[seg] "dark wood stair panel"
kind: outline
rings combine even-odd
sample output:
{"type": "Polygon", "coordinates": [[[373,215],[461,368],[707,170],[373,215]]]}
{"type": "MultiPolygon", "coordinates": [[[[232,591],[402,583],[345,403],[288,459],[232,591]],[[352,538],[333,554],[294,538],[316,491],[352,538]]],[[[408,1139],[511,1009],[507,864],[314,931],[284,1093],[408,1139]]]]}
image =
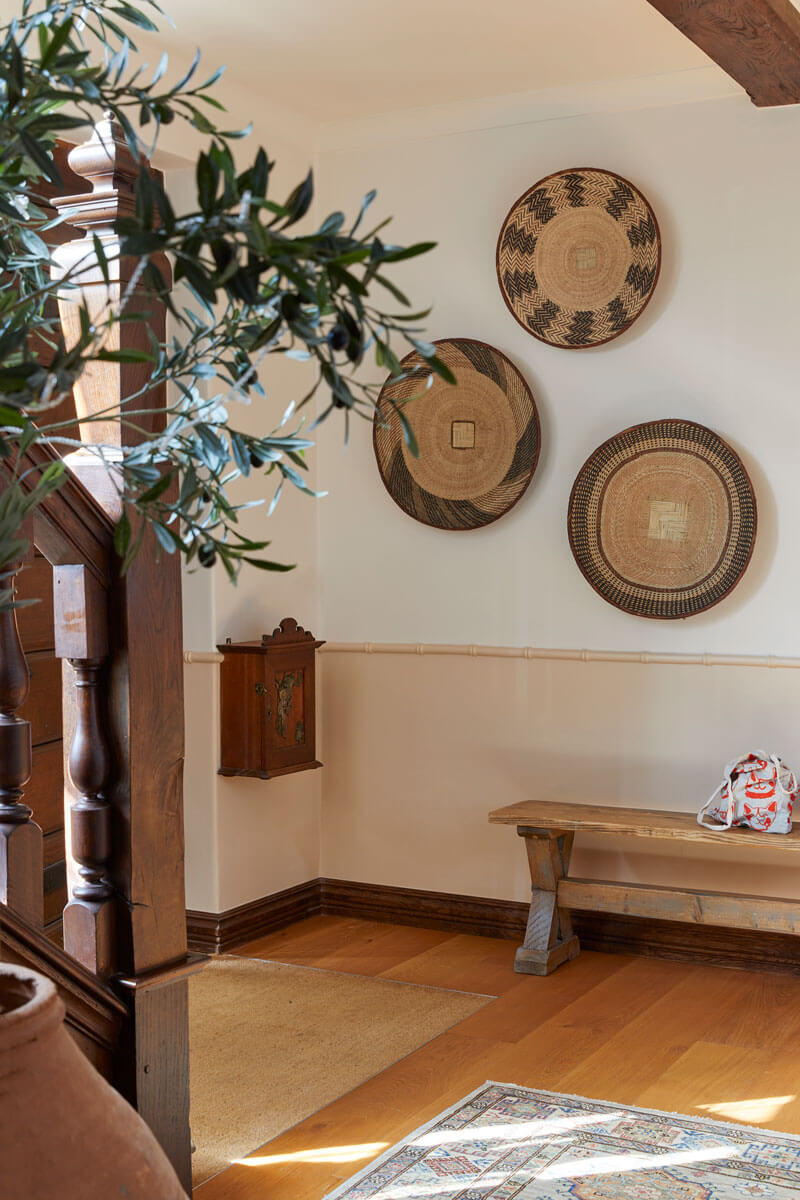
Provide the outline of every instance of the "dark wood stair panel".
{"type": "Polygon", "coordinates": [[[33,767],[31,779],[25,790],[24,799],[33,811],[34,819],[45,835],[64,828],[64,799],[63,746],[60,740],[36,747],[33,752],[33,767]]]}
{"type": "Polygon", "coordinates": [[[55,658],[52,651],[40,651],[27,655],[31,678],[30,694],[25,704],[19,711],[20,716],[31,723],[32,742],[34,746],[58,740],[62,735],[62,702],[61,661],[55,658]]]}
{"type": "Polygon", "coordinates": [[[65,841],[64,830],[62,829],[53,831],[45,836],[43,840],[43,852],[44,866],[46,868],[65,861],[65,841]]]}
{"type": "Polygon", "coordinates": [[[66,863],[62,860],[44,868],[44,905],[43,914],[45,927],[60,919],[68,899],[67,886],[66,863]]]}
{"type": "Polygon", "coordinates": [[[38,602],[21,606],[17,612],[18,625],[23,646],[27,655],[42,650],[52,650],[55,644],[53,602],[53,570],[51,564],[41,555],[37,553],[32,564],[21,571],[18,580],[17,598],[22,601],[33,600],[38,602]]]}

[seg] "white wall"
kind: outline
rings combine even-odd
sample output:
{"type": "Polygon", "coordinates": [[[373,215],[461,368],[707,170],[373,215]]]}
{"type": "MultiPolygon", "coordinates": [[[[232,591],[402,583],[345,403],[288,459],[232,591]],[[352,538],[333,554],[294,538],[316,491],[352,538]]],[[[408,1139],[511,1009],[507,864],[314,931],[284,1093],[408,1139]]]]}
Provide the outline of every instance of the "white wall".
{"type": "MultiPolygon", "coordinates": [[[[596,92],[591,105],[557,103],[482,117],[474,105],[326,130],[318,162],[324,206],[377,185],[379,216],[394,211],[396,240],[438,239],[438,251],[396,270],[397,281],[421,304],[434,301],[430,337],[479,337],[514,360],[534,389],[542,423],[543,451],[533,486],[511,514],[479,532],[451,534],[417,524],[396,508],[379,479],[367,426],[343,449],[335,430],[322,431],[318,483],[331,494],[319,507],[320,635],[335,641],[430,642],[786,655],[800,655],[796,600],[800,578],[794,526],[798,434],[797,355],[800,160],[793,151],[800,131],[799,109],[763,111],[739,97],[626,109],[618,94],[606,105],[596,92]],[[631,423],[681,415],[713,427],[739,451],[753,480],[759,504],[759,535],[752,563],[737,590],[716,608],[684,622],[650,622],[617,611],[592,592],[572,560],[565,531],[567,501],[574,475],[592,449],[631,423]],[[657,215],[663,235],[663,272],[654,300],[632,330],[603,348],[573,352],[547,347],[526,334],[508,314],[495,281],[496,232],[512,202],[542,175],[573,166],[602,166],[628,177],[644,191],[657,215]]],[[[323,875],[519,899],[526,893],[523,856],[511,830],[488,829],[484,814],[498,804],[537,795],[695,810],[708,795],[726,759],[763,741],[800,766],[800,675],[794,671],[480,661],[330,654],[324,657],[323,875]]],[[[648,875],[754,891],[800,893],[786,867],[736,867],[727,850],[677,858],[664,846],[598,845],[576,853],[576,869],[606,877],[648,875]]]]}
{"type": "MultiPolygon", "coordinates": [[[[186,760],[184,782],[187,908],[218,913],[318,875],[321,772],[302,773],[268,781],[219,777],[219,671],[215,665],[185,666],[186,719],[186,760]]],[[[236,587],[231,586],[221,566],[184,573],[184,648],[211,651],[228,636],[234,641],[252,639],[272,630],[283,616],[292,615],[315,633],[319,625],[315,501],[287,485],[274,515],[267,521],[267,504],[240,514],[240,526],[244,534],[273,543],[264,554],[297,567],[290,573],[268,573],[244,566],[236,587]]],[[[254,119],[254,134],[239,145],[241,163],[251,160],[261,143],[276,162],[269,193],[282,200],[306,173],[314,157],[314,127],[263,103],[254,114],[251,98],[223,79],[221,94],[230,112],[224,123],[236,128],[254,119]]],[[[308,366],[271,356],[259,373],[267,397],[253,395],[251,405],[231,404],[231,421],[246,432],[265,434],[275,428],[291,399],[299,400],[308,389],[308,366]]],[[[233,485],[230,495],[238,502],[272,497],[276,482],[256,474],[233,485]]],[[[192,183],[178,159],[166,159],[171,192],[189,205],[192,183]]],[[[164,149],[179,154],[183,146],[167,141],[164,149]]],[[[314,486],[315,466],[310,460],[309,483],[314,486]]],[[[195,137],[193,152],[203,144],[195,137]]]]}

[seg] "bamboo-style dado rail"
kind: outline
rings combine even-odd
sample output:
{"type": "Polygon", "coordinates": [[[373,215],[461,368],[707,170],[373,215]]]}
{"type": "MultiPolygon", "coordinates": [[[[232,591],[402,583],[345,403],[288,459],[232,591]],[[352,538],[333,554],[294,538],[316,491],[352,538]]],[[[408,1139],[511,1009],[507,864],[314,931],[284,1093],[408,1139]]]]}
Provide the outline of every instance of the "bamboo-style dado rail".
{"type": "MultiPolygon", "coordinates": [[[[707,653],[689,653],[603,650],[535,647],[519,647],[467,644],[415,643],[327,642],[319,649],[323,655],[340,654],[443,656],[559,661],[623,663],[650,665],[684,665],[714,667],[752,667],[776,669],[800,669],[800,657],[752,655],[727,655],[707,653]]],[[[223,656],[217,652],[184,650],[184,663],[213,665],[222,661],[223,656]]]]}
{"type": "MultiPolygon", "coordinates": [[[[187,955],[184,894],[182,782],[183,744],[180,566],[176,556],[160,555],[149,535],[127,575],[120,576],[112,542],[118,502],[93,457],[68,455],[68,482],[37,511],[32,531],[36,547],[53,566],[55,653],[62,660],[64,752],[63,790],[69,899],[63,914],[63,951],[49,943],[42,932],[42,831],[24,797],[32,764],[30,724],[18,714],[28,692],[28,673],[15,611],[0,613],[0,903],[0,946],[57,980],[74,1029],[84,1030],[87,1011],[106,1011],[101,1038],[80,1043],[151,1125],[189,1191],[191,1177],[188,1096],[188,977],[200,961],[187,955]]],[[[51,203],[61,213],[73,240],[58,248],[62,260],[91,258],[79,279],[91,312],[108,303],[109,287],[93,254],[95,234],[102,240],[109,260],[116,259],[115,218],[132,208],[137,168],[118,129],[106,120],[87,143],[70,153],[72,193],[51,203]]],[[[112,407],[147,381],[142,364],[93,363],[83,385],[112,407]]],[[[57,456],[55,449],[38,443],[28,452],[25,466],[41,471],[57,456]]],[[[149,344],[144,322],[126,321],[117,327],[126,344],[149,344]]],[[[135,265],[122,259],[110,286],[112,301],[126,289],[135,265]]],[[[112,413],[102,437],[118,444],[133,436],[112,413]]],[[[158,337],[164,337],[165,313],[147,297],[147,322],[158,337]]],[[[68,343],[76,306],[66,301],[59,306],[68,343]]],[[[94,426],[82,424],[81,435],[87,442],[97,438],[94,426]]]]}

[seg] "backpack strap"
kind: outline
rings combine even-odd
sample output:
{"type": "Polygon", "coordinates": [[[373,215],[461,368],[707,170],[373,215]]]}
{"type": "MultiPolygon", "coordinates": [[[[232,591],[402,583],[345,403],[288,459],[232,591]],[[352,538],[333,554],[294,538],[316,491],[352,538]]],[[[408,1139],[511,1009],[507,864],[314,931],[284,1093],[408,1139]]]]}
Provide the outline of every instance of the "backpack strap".
{"type": "Polygon", "coordinates": [[[734,804],[732,776],[737,767],[748,759],[750,755],[744,755],[726,765],[724,778],[697,814],[698,824],[712,831],[719,832],[730,830],[734,823],[734,804]],[[726,817],[726,823],[720,824],[706,819],[706,815],[710,810],[716,798],[722,791],[727,783],[728,789],[728,807],[726,817]]]}

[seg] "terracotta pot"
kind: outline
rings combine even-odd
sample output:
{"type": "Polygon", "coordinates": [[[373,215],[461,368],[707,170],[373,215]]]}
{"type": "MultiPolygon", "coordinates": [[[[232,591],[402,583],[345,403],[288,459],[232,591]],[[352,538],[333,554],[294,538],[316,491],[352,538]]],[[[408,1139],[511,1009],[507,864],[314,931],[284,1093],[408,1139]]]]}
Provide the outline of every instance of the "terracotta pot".
{"type": "Polygon", "coordinates": [[[95,1070],[63,1027],[65,1008],[50,980],[34,972],[14,964],[0,964],[0,1196],[5,1200],[107,1200],[123,1196],[128,1200],[187,1200],[174,1171],[145,1122],[95,1070]]]}

